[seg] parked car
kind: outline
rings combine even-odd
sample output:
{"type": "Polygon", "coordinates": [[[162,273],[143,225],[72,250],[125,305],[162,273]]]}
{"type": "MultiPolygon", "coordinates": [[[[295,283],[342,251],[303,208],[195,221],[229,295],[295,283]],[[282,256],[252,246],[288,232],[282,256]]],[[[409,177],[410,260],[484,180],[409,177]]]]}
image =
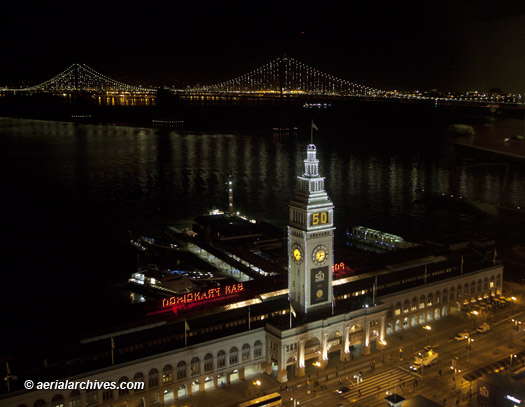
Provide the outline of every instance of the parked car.
{"type": "Polygon", "coordinates": [[[484,323],[478,327],[477,330],[478,333],[482,333],[486,332],[490,330],[490,325],[486,323],[484,323]]]}
{"type": "Polygon", "coordinates": [[[466,330],[463,331],[457,334],[454,338],[456,341],[460,341],[468,339],[470,337],[470,333],[466,330]]]}
{"type": "Polygon", "coordinates": [[[351,387],[346,385],[345,386],[341,386],[337,391],[337,393],[342,394],[347,392],[351,390],[351,387]]]}

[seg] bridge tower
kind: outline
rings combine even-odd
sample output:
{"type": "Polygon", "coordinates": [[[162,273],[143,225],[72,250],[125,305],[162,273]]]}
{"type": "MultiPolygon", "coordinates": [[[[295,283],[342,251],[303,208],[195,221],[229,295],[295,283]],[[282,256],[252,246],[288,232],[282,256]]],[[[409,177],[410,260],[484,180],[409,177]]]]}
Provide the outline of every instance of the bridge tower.
{"type": "Polygon", "coordinates": [[[289,256],[288,275],[289,298],[293,310],[305,317],[310,311],[332,308],[332,281],[334,236],[333,215],[333,205],[324,188],[325,178],[319,175],[319,162],[316,156],[316,148],[313,143],[307,146],[307,157],[304,161],[304,173],[297,177],[297,185],[294,198],[289,205],[288,247],[289,256]]]}

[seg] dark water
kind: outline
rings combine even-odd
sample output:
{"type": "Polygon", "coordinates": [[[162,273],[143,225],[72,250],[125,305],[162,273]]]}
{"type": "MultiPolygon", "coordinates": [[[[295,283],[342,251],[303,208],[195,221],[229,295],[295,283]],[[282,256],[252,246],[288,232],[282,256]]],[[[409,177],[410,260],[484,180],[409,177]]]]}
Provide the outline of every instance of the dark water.
{"type": "MultiPolygon", "coordinates": [[[[136,259],[128,244],[129,232],[146,234],[160,231],[167,225],[194,218],[212,207],[226,208],[228,198],[226,184],[229,171],[234,174],[234,197],[236,208],[250,217],[262,218],[284,228],[296,175],[302,171],[303,154],[309,141],[308,131],[301,130],[297,137],[276,137],[271,133],[272,123],[260,130],[240,133],[194,132],[190,131],[0,118],[0,160],[2,167],[2,249],[1,268],[3,343],[51,343],[71,330],[95,328],[101,315],[117,320],[128,300],[126,290],[119,287],[134,269],[136,259]]],[[[452,170],[455,159],[438,133],[435,127],[398,128],[385,135],[385,129],[355,120],[350,126],[336,126],[316,137],[321,174],[326,177],[326,188],[335,205],[335,220],[339,240],[347,226],[360,224],[397,234],[415,240],[460,230],[520,235],[520,227],[468,214],[451,213],[414,204],[416,188],[445,192],[455,188],[464,196],[494,202],[525,203],[523,182],[525,171],[522,167],[510,167],[508,193],[501,195],[502,171],[497,167],[469,167],[462,163],[458,171],[452,170]],[[394,139],[402,132],[413,141],[397,144],[394,139]]]]}

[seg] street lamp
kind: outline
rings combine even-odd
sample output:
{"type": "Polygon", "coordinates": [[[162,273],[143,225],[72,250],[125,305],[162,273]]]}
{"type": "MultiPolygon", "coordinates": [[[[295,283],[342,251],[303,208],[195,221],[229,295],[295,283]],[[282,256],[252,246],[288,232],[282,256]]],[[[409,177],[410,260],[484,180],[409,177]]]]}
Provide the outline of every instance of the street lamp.
{"type": "Polygon", "coordinates": [[[424,327],[422,328],[426,330],[426,335],[425,333],[426,339],[426,345],[429,345],[429,333],[431,330],[432,329],[430,325],[424,325],[426,326],[422,326],[424,327]]]}
{"type": "Polygon", "coordinates": [[[513,354],[511,354],[510,357],[509,371],[509,375],[512,376],[512,371],[513,359],[517,357],[517,355],[513,354]]]}
{"type": "Polygon", "coordinates": [[[316,378],[318,382],[319,379],[319,369],[321,365],[322,364],[318,361],[315,362],[311,364],[314,364],[312,365],[317,367],[316,372],[316,378]]]}
{"type": "Polygon", "coordinates": [[[385,361],[385,354],[384,356],[385,347],[387,344],[387,342],[383,339],[382,338],[379,342],[381,346],[382,356],[382,362],[384,365],[385,361]]]}
{"type": "Polygon", "coordinates": [[[469,336],[467,339],[467,343],[466,347],[467,351],[467,362],[469,359],[469,352],[471,349],[471,342],[475,341],[469,336]]]}
{"type": "Polygon", "coordinates": [[[258,394],[259,392],[258,388],[261,386],[262,382],[258,379],[254,381],[253,380],[252,384],[249,389],[252,395],[253,394],[258,394]]]}
{"type": "Polygon", "coordinates": [[[456,387],[456,378],[458,369],[457,368],[458,357],[456,356],[455,355],[452,359],[450,368],[452,369],[454,373],[453,380],[454,386],[453,384],[453,389],[457,388],[456,387]]]}

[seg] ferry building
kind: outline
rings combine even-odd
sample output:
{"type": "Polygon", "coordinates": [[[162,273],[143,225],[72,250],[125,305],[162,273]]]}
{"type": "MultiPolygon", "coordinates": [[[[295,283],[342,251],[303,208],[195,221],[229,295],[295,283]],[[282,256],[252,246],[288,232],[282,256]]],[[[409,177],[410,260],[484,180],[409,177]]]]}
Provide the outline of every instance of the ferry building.
{"type": "MultiPolygon", "coordinates": [[[[75,374],[51,377],[46,380],[144,382],[144,390],[52,390],[30,391],[17,390],[0,396],[0,406],[18,407],[105,406],[147,406],[169,402],[236,380],[244,380],[248,371],[265,372],[284,384],[292,377],[306,376],[306,365],[317,362],[324,368],[332,358],[352,364],[353,356],[379,351],[388,341],[388,336],[414,327],[418,327],[460,311],[463,305],[501,293],[503,267],[487,260],[469,248],[445,248],[433,254],[415,255],[411,260],[392,264],[340,279],[334,279],[334,206],[325,188],[325,180],[320,173],[315,144],[307,145],[303,171],[298,177],[293,197],[289,205],[289,222],[287,230],[288,280],[287,289],[275,290],[235,305],[218,307],[213,313],[128,333],[114,334],[117,345],[116,364],[83,363],[84,369],[70,369],[75,374]]],[[[91,352],[106,361],[108,356],[108,334],[103,346],[92,345],[91,352]]],[[[74,360],[63,362],[76,367],[74,360]]],[[[18,380],[23,381],[26,377],[20,372],[18,380]]]]}

